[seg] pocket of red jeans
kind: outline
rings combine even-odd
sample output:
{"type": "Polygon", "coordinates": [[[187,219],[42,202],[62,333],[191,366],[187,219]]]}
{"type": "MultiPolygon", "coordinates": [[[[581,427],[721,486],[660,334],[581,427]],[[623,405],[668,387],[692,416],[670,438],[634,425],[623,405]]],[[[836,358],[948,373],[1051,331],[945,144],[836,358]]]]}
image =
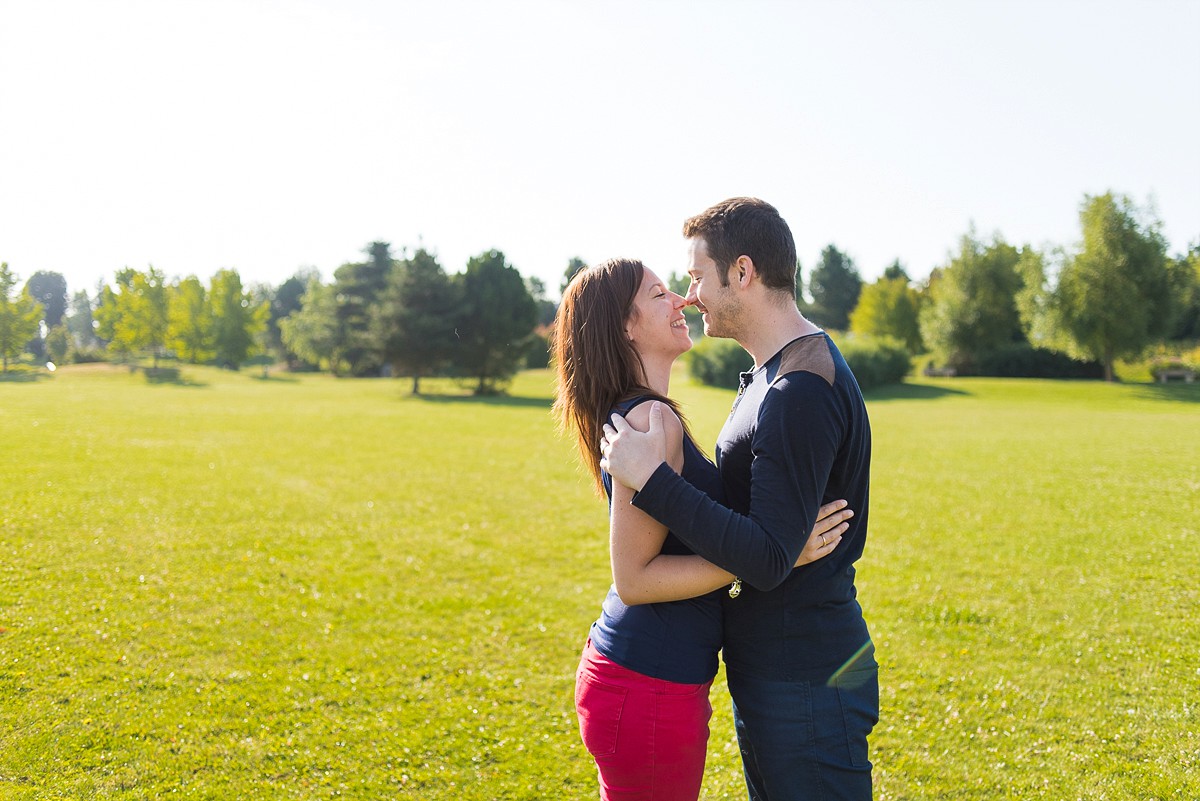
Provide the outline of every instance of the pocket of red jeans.
{"type": "Polygon", "coordinates": [[[582,740],[589,753],[596,757],[608,756],[616,752],[619,726],[627,693],[626,689],[597,681],[582,672],[576,678],[575,701],[582,740]]]}

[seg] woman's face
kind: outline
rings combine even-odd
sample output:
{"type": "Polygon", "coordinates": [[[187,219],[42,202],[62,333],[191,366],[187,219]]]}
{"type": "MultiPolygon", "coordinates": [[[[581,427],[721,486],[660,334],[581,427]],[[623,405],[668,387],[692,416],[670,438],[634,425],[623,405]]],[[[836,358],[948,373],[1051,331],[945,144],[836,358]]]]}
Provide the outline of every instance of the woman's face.
{"type": "Polygon", "coordinates": [[[683,312],[685,301],[680,295],[670,291],[662,280],[647,268],[644,272],[642,281],[634,299],[632,312],[626,323],[626,332],[639,354],[644,359],[653,355],[667,356],[672,360],[691,348],[692,344],[683,312]]]}

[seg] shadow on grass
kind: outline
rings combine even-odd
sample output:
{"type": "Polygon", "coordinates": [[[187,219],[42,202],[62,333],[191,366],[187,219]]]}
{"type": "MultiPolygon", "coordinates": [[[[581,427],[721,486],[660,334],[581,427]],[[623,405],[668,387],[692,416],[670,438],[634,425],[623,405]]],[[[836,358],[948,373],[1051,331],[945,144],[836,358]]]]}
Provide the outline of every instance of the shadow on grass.
{"type": "Polygon", "coordinates": [[[1185,382],[1173,383],[1145,383],[1136,385],[1136,392],[1139,397],[1154,400],[1188,403],[1200,403],[1200,382],[1194,382],[1190,384],[1185,382]]]}
{"type": "Polygon", "coordinates": [[[270,374],[264,375],[260,372],[251,376],[252,380],[268,383],[284,383],[293,384],[298,383],[300,379],[297,377],[289,375],[270,374]]]}
{"type": "Polygon", "coordinates": [[[434,403],[453,403],[476,404],[490,406],[530,407],[550,409],[553,403],[553,399],[542,397],[530,397],[499,395],[487,395],[429,394],[423,393],[419,395],[405,394],[403,398],[434,403]]]}
{"type": "Polygon", "coordinates": [[[877,388],[863,393],[865,400],[873,402],[896,400],[930,400],[954,396],[966,396],[972,394],[965,390],[942,385],[900,383],[877,388]]]}
{"type": "Polygon", "coordinates": [[[147,383],[154,385],[168,385],[197,388],[202,387],[208,387],[207,383],[196,381],[182,374],[181,370],[176,367],[162,367],[154,368],[138,367],[131,369],[142,372],[147,383]]]}
{"type": "Polygon", "coordinates": [[[0,373],[0,383],[30,383],[52,377],[49,372],[40,370],[19,370],[10,368],[8,372],[0,373]]]}

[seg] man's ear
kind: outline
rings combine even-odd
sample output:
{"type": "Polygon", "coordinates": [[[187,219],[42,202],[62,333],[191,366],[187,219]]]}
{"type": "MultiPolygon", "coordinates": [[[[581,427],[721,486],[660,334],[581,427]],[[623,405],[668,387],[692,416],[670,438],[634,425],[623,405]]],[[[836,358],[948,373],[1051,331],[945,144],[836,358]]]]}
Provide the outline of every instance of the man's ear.
{"type": "Polygon", "coordinates": [[[756,270],[753,261],[749,256],[742,255],[737,258],[730,271],[731,276],[736,282],[740,288],[744,289],[748,287],[753,279],[756,278],[756,270]]]}

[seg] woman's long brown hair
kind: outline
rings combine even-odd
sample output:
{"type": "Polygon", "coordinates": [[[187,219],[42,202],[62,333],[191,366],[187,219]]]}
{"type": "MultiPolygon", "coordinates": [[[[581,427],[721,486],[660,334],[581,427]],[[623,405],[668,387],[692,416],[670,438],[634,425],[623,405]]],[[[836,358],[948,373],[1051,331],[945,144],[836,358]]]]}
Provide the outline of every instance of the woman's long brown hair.
{"type": "Polygon", "coordinates": [[[580,271],[567,287],[557,313],[553,337],[557,382],[554,410],[561,429],[575,435],[582,464],[592,477],[598,493],[603,491],[600,467],[602,427],[618,402],[637,396],[648,396],[667,404],[683,422],[686,435],[691,435],[677,403],[645,385],[643,363],[626,333],[626,323],[635,312],[633,303],[642,281],[645,268],[639,260],[612,259],[580,271]]]}

